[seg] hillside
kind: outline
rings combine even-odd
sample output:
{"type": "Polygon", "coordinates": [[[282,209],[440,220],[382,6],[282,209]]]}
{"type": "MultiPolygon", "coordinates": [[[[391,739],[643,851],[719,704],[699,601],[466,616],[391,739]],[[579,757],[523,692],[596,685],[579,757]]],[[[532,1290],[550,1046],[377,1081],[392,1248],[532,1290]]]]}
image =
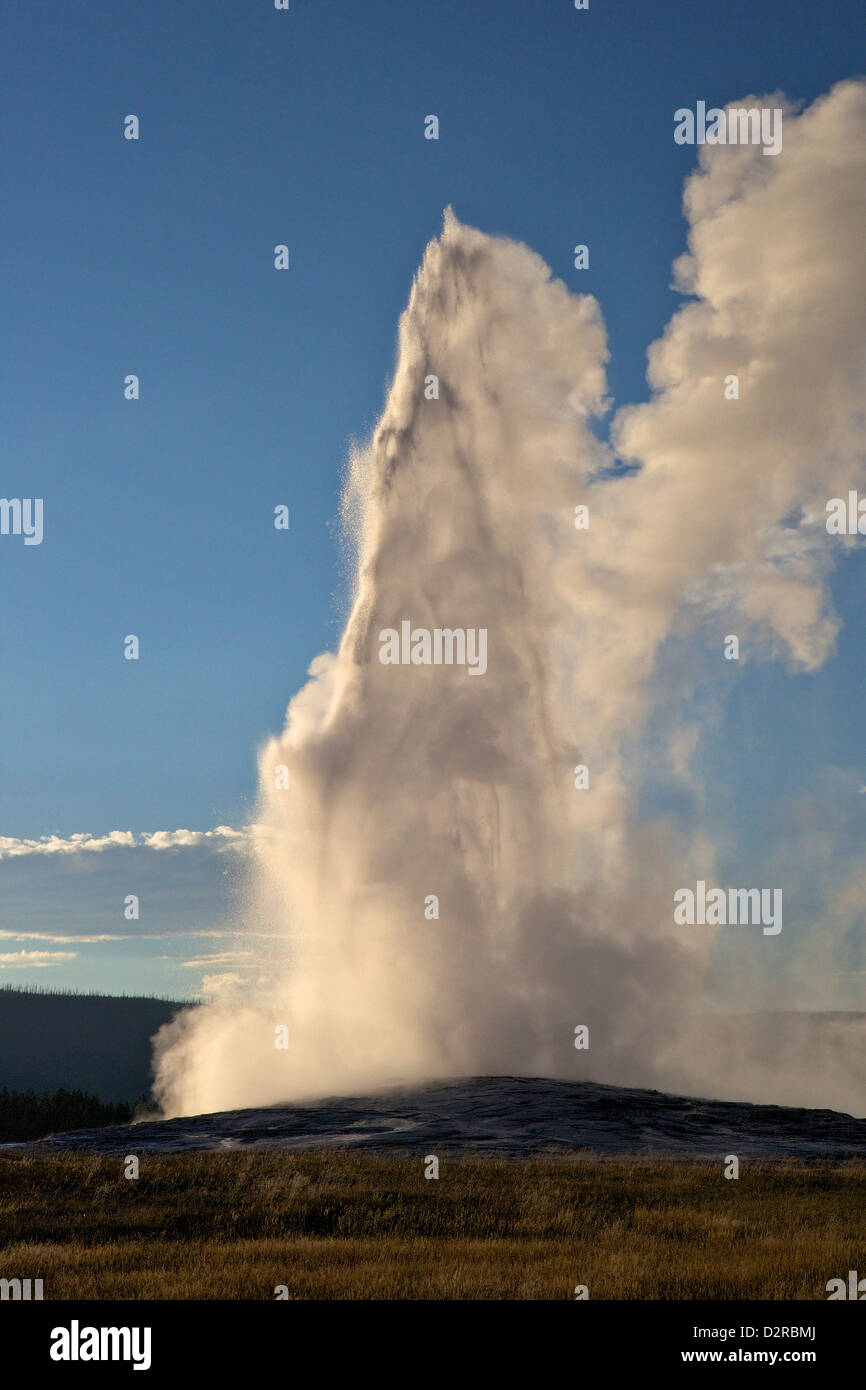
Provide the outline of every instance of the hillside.
{"type": "Polygon", "coordinates": [[[106,1102],[132,1102],[149,1091],[151,1082],[151,1040],[156,1031],[185,1006],[177,1001],[145,997],[31,991],[7,987],[0,988],[0,1086],[15,1090],[55,1091],[60,1088],[88,1091],[106,1102]]]}

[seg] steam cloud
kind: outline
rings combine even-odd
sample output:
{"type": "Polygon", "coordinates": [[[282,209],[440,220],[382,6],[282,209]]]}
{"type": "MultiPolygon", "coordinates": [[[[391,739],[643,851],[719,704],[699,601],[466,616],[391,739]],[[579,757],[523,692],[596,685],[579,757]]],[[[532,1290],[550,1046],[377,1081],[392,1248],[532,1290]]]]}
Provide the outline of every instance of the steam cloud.
{"type": "MultiPolygon", "coordinates": [[[[570,293],[532,250],[464,226],[447,210],[441,237],[429,245],[400,325],[397,370],[373,441],[350,460],[344,514],[357,554],[354,602],[337,654],[317,657],[308,684],[290,703],[285,732],[260,754],[260,810],[253,830],[253,919],[284,935],[286,951],[257,963],[256,979],[163,1029],[157,1043],[157,1091],[168,1113],[206,1112],[436,1076],[483,1073],[544,1074],[852,1109],[866,1066],[826,1031],[777,1056],[756,1023],[713,1037],[699,1017],[712,961],[713,929],[673,926],[673,889],[713,875],[712,845],[639,814],[631,758],[649,719],[672,694],[661,653],[712,642],[721,665],[721,633],[737,633],[744,647],[812,671],[831,655],[837,631],[826,580],[846,542],[825,533],[825,501],[866,483],[863,404],[866,352],[866,84],[844,82],[799,115],[777,95],[762,104],[785,108],[783,153],[769,161],[758,146],[704,147],[684,193],[690,246],[674,270],[687,299],[649,354],[650,402],[618,411],[604,446],[589,425],[606,411],[606,331],[595,299],[570,293]],[[381,665],[378,634],[407,620],[416,627],[488,630],[488,671],[476,680],[461,666],[381,665]],[[589,765],[591,790],[574,789],[573,767],[589,765]],[[590,1026],[590,1050],[574,1050],[577,1024],[590,1026]],[[723,380],[737,373],[741,399],[725,400],[723,380]],[[289,1050],[274,1049],[274,1025],[289,1027],[289,1050]],[[575,505],[589,506],[589,530],[574,529],[575,505]],[[425,918],[425,898],[438,895],[439,920],[425,918]],[[425,379],[437,375],[440,399],[425,398],[425,379]]],[[[680,664],[667,758],[688,778],[689,663],[680,664]]],[[[778,949],[755,930],[754,952],[778,949]]],[[[742,986],[735,1002],[760,1006],[742,986]]]]}

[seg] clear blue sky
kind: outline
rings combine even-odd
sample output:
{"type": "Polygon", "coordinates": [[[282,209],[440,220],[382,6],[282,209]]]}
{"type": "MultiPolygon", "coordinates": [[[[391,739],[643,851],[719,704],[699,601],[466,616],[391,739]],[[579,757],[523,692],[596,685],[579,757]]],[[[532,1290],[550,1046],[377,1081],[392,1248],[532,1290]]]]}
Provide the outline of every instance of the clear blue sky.
{"type": "MultiPolygon", "coordinates": [[[[610,385],[616,404],[645,397],[645,353],[679,301],[669,288],[671,263],[685,245],[680,195],[695,154],[671,139],[674,109],[780,89],[806,101],[866,67],[863,0],[730,0],[724,6],[596,0],[582,13],[568,0],[293,0],[287,13],[265,0],[149,0],[133,5],[84,0],[74,5],[10,4],[2,19],[2,366],[0,495],[45,498],[45,543],[0,546],[3,598],[0,614],[0,834],[18,837],[241,825],[253,802],[256,744],[278,728],[311,659],[340,631],[341,555],[335,516],[347,443],[373,426],[393,362],[396,324],[421,255],[449,202],[463,221],[527,241],[571,287],[599,297],[611,339],[610,385]],[[275,532],[271,512],[280,501],[291,507],[291,531],[275,532]],[[442,122],[439,142],[423,140],[423,118],[432,111],[442,122]],[[122,660],[124,634],[140,635],[141,661],[122,660]],[[291,271],[274,272],[273,246],[290,245],[291,271]],[[590,245],[591,270],[573,269],[574,243],[590,245]],[[125,374],[140,375],[141,401],[123,400],[125,374]],[[121,138],[126,113],[141,118],[139,142],[121,138]]],[[[837,659],[816,677],[757,674],[747,726],[729,732],[750,745],[748,814],[764,823],[764,734],[807,794],[811,769],[842,763],[862,773],[864,645],[842,641],[837,659]],[[788,718],[779,728],[774,691],[783,681],[788,718]]],[[[24,860],[0,866],[3,928],[26,918],[109,931],[117,901],[96,870],[24,860]]],[[[191,970],[170,977],[142,941],[134,970],[120,950],[81,947],[73,964],[0,977],[131,988],[187,988],[191,970]]],[[[156,886],[160,931],[205,925],[225,910],[224,857],[183,883],[156,886]]],[[[834,590],[843,620],[856,625],[864,574],[859,559],[840,569],[834,590]]]]}

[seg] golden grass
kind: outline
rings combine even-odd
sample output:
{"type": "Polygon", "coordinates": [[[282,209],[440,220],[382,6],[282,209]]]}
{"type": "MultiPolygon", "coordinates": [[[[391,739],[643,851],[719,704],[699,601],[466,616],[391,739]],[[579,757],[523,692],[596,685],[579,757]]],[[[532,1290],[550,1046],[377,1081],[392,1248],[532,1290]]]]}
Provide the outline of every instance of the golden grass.
{"type": "Polygon", "coordinates": [[[440,1155],[440,1179],[426,1181],[422,1159],[343,1151],[318,1153],[214,1153],[142,1157],[139,1180],[125,1179],[123,1160],[74,1154],[0,1157],[0,1278],[43,1278],[46,1299],[272,1299],[278,1284],[300,1299],[567,1299],[583,1283],[593,1299],[826,1299],[826,1281],[862,1264],[866,1232],[866,1165],[809,1168],[743,1164],[739,1180],[725,1180],[721,1164],[672,1164],[649,1161],[449,1159],[440,1155]]]}

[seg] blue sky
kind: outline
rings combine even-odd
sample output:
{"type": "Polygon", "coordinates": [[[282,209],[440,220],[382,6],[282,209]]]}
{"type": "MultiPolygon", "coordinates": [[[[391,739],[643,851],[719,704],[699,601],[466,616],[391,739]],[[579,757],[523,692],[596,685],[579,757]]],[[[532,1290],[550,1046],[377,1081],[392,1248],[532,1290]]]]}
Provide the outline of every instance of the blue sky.
{"type": "MultiPolygon", "coordinates": [[[[450,202],[463,221],[528,242],[571,287],[599,297],[610,337],[609,389],[616,404],[645,398],[645,352],[677,306],[669,267],[685,245],[680,195],[696,153],[671,139],[674,109],[778,90],[806,101],[866,67],[862,3],[734,0],[722,7],[595,0],[581,13],[568,0],[294,1],[286,14],[265,1],[122,5],[90,1],[74,6],[7,6],[2,25],[2,268],[5,347],[0,412],[3,446],[2,495],[45,498],[44,544],[0,543],[4,601],[0,613],[0,835],[24,838],[242,825],[254,803],[256,745],[281,727],[286,705],[316,654],[337,640],[345,591],[336,511],[348,442],[370,432],[393,365],[396,323],[422,252],[450,202]],[[122,660],[124,634],[140,635],[141,661],[122,660]],[[291,271],[274,272],[273,245],[290,245],[291,271]],[[275,504],[291,507],[290,532],[272,529],[275,504]],[[141,117],[140,141],[121,138],[126,113],[141,117]],[[590,245],[590,270],[573,269],[572,247],[590,245]],[[124,401],[123,378],[140,376],[141,400],[124,401]],[[439,142],[422,138],[428,112],[441,118],[439,142]]],[[[128,935],[118,903],[142,884],[148,907],[130,940],[75,945],[73,961],[0,973],[1,980],[194,993],[200,986],[199,947],[182,933],[218,928],[234,910],[232,850],[162,850],[0,861],[0,929],[128,935]]],[[[841,565],[833,589],[844,627],[837,657],[815,676],[791,676],[781,668],[749,673],[750,697],[724,713],[727,744],[749,752],[740,762],[708,752],[705,772],[726,782],[717,810],[757,859],[771,842],[778,797],[807,798],[834,767],[858,785],[866,780],[863,734],[862,556],[841,565]]],[[[848,821],[862,832],[863,797],[848,821]]]]}

